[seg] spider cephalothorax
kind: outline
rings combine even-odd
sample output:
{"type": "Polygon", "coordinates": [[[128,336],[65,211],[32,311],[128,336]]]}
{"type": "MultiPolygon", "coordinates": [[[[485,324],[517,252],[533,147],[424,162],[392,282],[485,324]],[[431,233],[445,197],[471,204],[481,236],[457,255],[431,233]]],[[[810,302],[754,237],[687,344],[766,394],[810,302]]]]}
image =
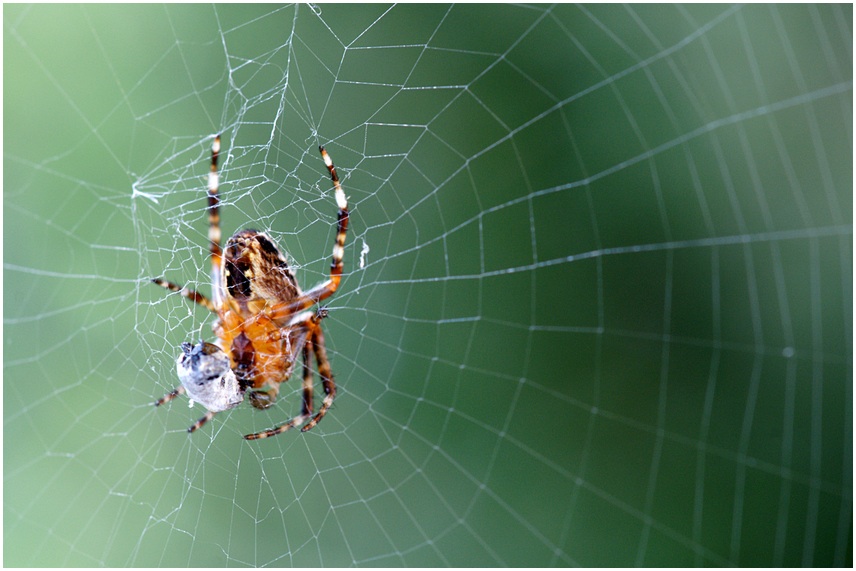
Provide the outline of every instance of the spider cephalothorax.
{"type": "Polygon", "coordinates": [[[286,257],[269,236],[255,230],[242,230],[233,235],[222,251],[220,245],[218,158],[221,140],[218,135],[214,140],[208,191],[209,237],[212,266],[212,298],[159,278],[151,281],[191,300],[217,314],[218,318],[213,327],[218,343],[181,344],[182,353],[176,363],[180,386],[154,404],[161,405],[186,392],[190,399],[203,405],[209,411],[188,429],[193,432],[213,417],[215,413],[234,408],[248,395],[251,403],[255,408],[266,409],[274,403],[280,384],[289,378],[299,355],[303,357],[303,400],[301,414],[275,428],[244,436],[250,440],[273,436],[296,426],[309,431],[326,414],[335,396],[336,390],[326,353],[320,322],[327,313],[323,309],[313,310],[309,308],[334,294],[340,282],[343,266],[344,244],[348,223],[348,205],[333,163],[323,147],[319,149],[333,182],[338,210],[337,234],[333,250],[330,279],[306,292],[302,292],[289,267],[286,257]],[[313,375],[310,361],[313,354],[325,394],[321,407],[313,417],[313,375]]]}

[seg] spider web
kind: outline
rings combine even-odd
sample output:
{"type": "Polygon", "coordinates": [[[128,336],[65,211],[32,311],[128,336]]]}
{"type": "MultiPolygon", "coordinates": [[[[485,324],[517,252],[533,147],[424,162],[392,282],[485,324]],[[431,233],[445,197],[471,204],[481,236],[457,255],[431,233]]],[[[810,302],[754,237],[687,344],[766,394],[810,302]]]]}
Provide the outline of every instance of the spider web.
{"type": "Polygon", "coordinates": [[[4,564],[15,566],[137,566],[852,565],[852,14],[850,6],[97,6],[4,6],[5,149],[4,160],[4,564]],[[174,362],[181,341],[211,339],[211,315],[148,282],[158,276],[210,293],[204,190],[213,133],[223,133],[221,192],[224,236],[247,226],[266,231],[286,250],[304,289],[325,279],[335,232],[335,200],[316,146],[327,145],[352,206],[342,287],[329,301],[324,329],[339,396],[317,428],[248,444],[239,435],[281,424],[300,409],[299,381],[290,380],[269,412],[241,405],[189,437],[184,430],[203,412],[183,398],[156,410],[150,403],[176,386],[174,362]]]}

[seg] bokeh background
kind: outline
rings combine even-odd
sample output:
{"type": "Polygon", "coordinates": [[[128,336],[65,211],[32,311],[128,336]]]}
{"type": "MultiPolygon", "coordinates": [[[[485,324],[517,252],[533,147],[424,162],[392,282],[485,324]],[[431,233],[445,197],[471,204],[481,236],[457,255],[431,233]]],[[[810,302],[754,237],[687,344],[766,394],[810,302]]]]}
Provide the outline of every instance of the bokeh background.
{"type": "Polygon", "coordinates": [[[235,566],[852,565],[852,6],[765,6],[124,5],[4,5],[4,565],[11,566],[235,566]],[[213,133],[223,133],[222,214],[225,234],[246,226],[267,230],[288,252],[304,287],[324,280],[334,233],[335,207],[317,145],[325,144],[338,165],[352,208],[345,277],[324,324],[339,395],[331,412],[315,430],[248,444],[239,435],[279,424],[299,409],[299,383],[289,382],[275,408],[263,413],[242,405],[189,437],[184,429],[203,413],[182,398],[159,410],[150,404],[176,384],[173,363],[179,342],[211,336],[211,316],[148,283],[159,274],[208,293],[204,188],[213,133]]]}

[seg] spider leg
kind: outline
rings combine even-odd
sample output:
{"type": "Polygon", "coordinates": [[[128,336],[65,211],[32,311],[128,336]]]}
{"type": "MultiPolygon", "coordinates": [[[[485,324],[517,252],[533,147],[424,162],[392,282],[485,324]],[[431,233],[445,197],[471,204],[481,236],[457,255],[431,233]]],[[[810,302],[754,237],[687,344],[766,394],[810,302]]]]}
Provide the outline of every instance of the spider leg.
{"type": "Polygon", "coordinates": [[[168,394],[158,400],[154,404],[154,406],[159,406],[164,404],[172,400],[185,392],[185,386],[179,386],[168,394]]]}
{"type": "Polygon", "coordinates": [[[303,395],[302,412],[301,416],[308,418],[313,414],[313,399],[314,395],[313,380],[313,375],[309,364],[310,360],[311,346],[311,340],[307,340],[303,348],[303,395]]]}
{"type": "Polygon", "coordinates": [[[178,293],[184,297],[204,307],[210,311],[216,313],[216,309],[212,301],[202,294],[196,291],[183,286],[178,285],[160,278],[155,278],[150,280],[157,285],[174,292],[178,293]]]}
{"type": "Polygon", "coordinates": [[[273,319],[281,321],[333,295],[340,284],[343,268],[344,247],[349,219],[348,203],[334,165],[327,152],[322,145],[319,149],[329,172],[335,189],[335,196],[338,208],[337,221],[337,232],[332,254],[330,279],[314,287],[289,303],[272,306],[270,315],[273,319]]]}
{"type": "Polygon", "coordinates": [[[192,425],[187,429],[189,433],[193,433],[201,427],[210,420],[211,420],[216,413],[209,411],[192,425]]]}
{"type": "Polygon", "coordinates": [[[221,241],[221,233],[219,207],[219,182],[218,161],[220,149],[220,136],[216,134],[212,147],[212,153],[208,184],[208,216],[209,228],[208,233],[209,245],[212,267],[211,272],[212,292],[215,302],[219,303],[220,298],[222,254],[221,241]]]}
{"type": "MultiPolygon", "coordinates": [[[[175,389],[154,403],[155,406],[159,406],[168,402],[185,393],[185,386],[180,386],[175,389]]],[[[192,425],[188,428],[188,432],[190,433],[194,432],[210,420],[212,419],[215,413],[209,411],[192,425]]]]}
{"type": "Polygon", "coordinates": [[[327,356],[323,334],[320,326],[316,320],[314,329],[312,348],[315,354],[318,371],[321,378],[325,396],[318,412],[311,421],[301,428],[301,431],[305,432],[312,429],[326,414],[336,396],[336,387],[327,356]]]}

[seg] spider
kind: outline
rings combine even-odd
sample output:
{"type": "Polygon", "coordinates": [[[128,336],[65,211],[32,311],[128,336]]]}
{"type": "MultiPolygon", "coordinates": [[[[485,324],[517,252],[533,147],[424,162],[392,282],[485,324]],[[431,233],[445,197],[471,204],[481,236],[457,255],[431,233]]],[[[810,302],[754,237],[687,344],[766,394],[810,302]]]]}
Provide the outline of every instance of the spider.
{"type": "Polygon", "coordinates": [[[297,357],[302,354],[303,396],[301,414],[274,428],[243,436],[248,440],[267,438],[301,425],[301,431],[310,430],[326,415],[337,393],[327,354],[320,322],[327,314],[326,309],[309,310],[312,306],[331,296],[338,289],[343,269],[344,246],[349,218],[348,204],[333,163],[323,146],[319,150],[332,179],[338,211],[338,221],[329,279],[305,292],[301,291],[283,253],[266,233],[248,229],[239,231],[230,238],[222,251],[218,193],[219,185],[218,163],[220,135],[214,137],[207,194],[212,291],[211,299],[196,291],[159,278],[151,280],[156,284],[177,293],[218,315],[213,327],[218,342],[183,343],[175,365],[181,385],[154,403],[157,407],[186,392],[191,400],[202,404],[208,412],[187,429],[191,434],[210,420],[216,413],[236,407],[248,393],[251,405],[258,409],[267,409],[274,403],[281,384],[291,376],[297,357]],[[317,414],[313,414],[313,376],[310,364],[312,354],[315,358],[325,395],[317,414]]]}

